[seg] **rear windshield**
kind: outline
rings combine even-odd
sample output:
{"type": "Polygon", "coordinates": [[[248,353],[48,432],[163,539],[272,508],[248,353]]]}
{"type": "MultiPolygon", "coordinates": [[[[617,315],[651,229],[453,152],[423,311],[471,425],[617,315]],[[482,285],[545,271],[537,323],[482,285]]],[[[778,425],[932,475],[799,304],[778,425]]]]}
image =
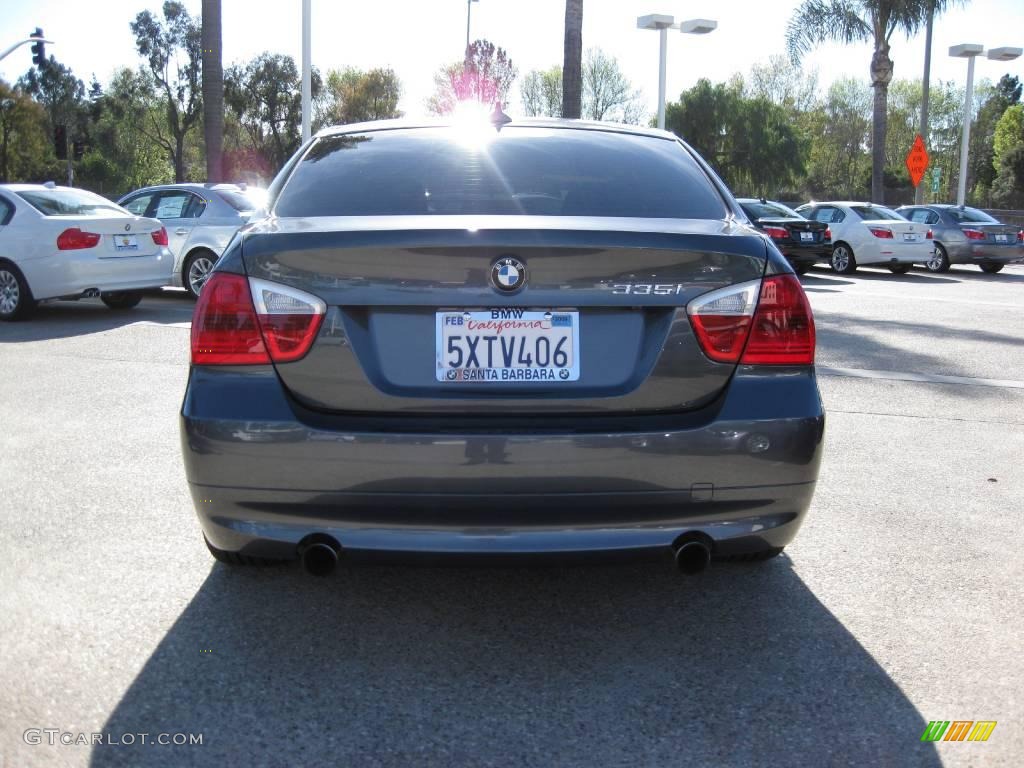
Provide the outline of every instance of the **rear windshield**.
{"type": "Polygon", "coordinates": [[[727,215],[723,200],[691,156],[673,140],[598,131],[507,127],[498,132],[487,124],[469,133],[450,128],[403,129],[324,137],[313,144],[286,183],[276,203],[275,214],[284,217],[402,215],[532,215],[720,219],[727,215]]]}
{"type": "Polygon", "coordinates": [[[955,222],[959,223],[966,222],[975,223],[998,224],[997,220],[980,210],[972,208],[966,207],[964,208],[953,208],[947,209],[955,222]]]}
{"type": "Polygon", "coordinates": [[[741,202],[740,204],[745,212],[751,219],[770,218],[804,218],[800,214],[784,205],[780,203],[770,202],[741,202]]]}
{"type": "Polygon", "coordinates": [[[216,194],[238,212],[252,211],[261,207],[262,203],[259,195],[251,194],[247,191],[246,192],[230,190],[215,190],[216,194]]]}
{"type": "Polygon", "coordinates": [[[16,191],[16,194],[45,215],[66,215],[85,216],[99,214],[105,215],[116,214],[130,216],[128,212],[110,201],[95,194],[82,190],[64,189],[16,191]]]}
{"type": "Polygon", "coordinates": [[[884,220],[907,221],[904,217],[892,210],[881,206],[850,206],[851,210],[859,216],[863,220],[884,220]]]}

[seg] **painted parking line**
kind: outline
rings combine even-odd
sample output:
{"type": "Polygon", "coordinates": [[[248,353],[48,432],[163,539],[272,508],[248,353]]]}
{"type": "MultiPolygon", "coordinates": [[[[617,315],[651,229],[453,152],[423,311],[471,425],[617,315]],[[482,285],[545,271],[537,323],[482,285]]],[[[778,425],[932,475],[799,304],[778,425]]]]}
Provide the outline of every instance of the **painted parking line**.
{"type": "Polygon", "coordinates": [[[912,372],[891,371],[845,368],[819,365],[815,368],[820,375],[872,379],[879,379],[970,386],[980,386],[1019,389],[1024,389],[1024,381],[927,374],[912,372]]]}

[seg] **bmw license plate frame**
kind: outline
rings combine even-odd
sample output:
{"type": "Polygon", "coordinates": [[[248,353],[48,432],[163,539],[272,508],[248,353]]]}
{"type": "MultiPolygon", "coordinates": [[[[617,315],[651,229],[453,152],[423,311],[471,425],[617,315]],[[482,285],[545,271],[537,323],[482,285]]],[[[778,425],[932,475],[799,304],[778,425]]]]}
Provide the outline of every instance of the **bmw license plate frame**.
{"type": "Polygon", "coordinates": [[[451,384],[470,383],[526,384],[532,383],[562,384],[580,380],[580,314],[578,310],[546,309],[494,308],[439,311],[435,313],[435,376],[437,381],[451,384]]]}

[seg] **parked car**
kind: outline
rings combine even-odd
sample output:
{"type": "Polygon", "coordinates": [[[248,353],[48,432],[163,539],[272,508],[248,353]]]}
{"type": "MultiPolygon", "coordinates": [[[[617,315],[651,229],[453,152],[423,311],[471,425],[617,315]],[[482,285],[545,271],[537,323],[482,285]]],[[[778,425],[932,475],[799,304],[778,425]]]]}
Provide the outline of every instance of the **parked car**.
{"type": "Polygon", "coordinates": [[[801,205],[796,211],[808,218],[827,224],[832,232],[833,251],[830,260],[833,271],[842,274],[851,274],[860,266],[884,266],[897,275],[907,273],[914,263],[924,264],[932,258],[933,251],[932,234],[927,226],[910,222],[898,213],[884,206],[860,202],[820,202],[801,205]]]}
{"type": "Polygon", "coordinates": [[[194,298],[198,295],[214,264],[236,231],[248,221],[254,212],[262,207],[263,190],[232,184],[208,184],[187,183],[149,187],[135,191],[119,199],[119,204],[137,215],[156,218],[162,222],[168,230],[171,250],[175,260],[171,285],[184,287],[194,298]]]}
{"type": "Polygon", "coordinates": [[[925,265],[929,271],[939,273],[948,271],[951,264],[977,264],[983,272],[997,273],[1008,263],[1024,258],[1024,230],[1004,224],[982,211],[974,208],[940,204],[918,206],[903,206],[896,211],[908,219],[929,227],[934,232],[935,250],[932,258],[925,265]]]}
{"type": "Polygon", "coordinates": [[[38,302],[53,299],[75,299],[97,295],[110,308],[125,309],[137,305],[141,299],[141,290],[166,285],[170,274],[172,259],[167,247],[167,232],[158,221],[134,215],[104,198],[84,190],[47,184],[0,184],[0,320],[14,320],[28,317],[38,302]]]}
{"type": "Polygon", "coordinates": [[[780,203],[761,199],[740,198],[736,200],[756,228],[767,234],[791,264],[798,274],[804,274],[818,261],[829,261],[832,253],[831,232],[827,224],[806,219],[795,211],[780,203]]]}
{"type": "Polygon", "coordinates": [[[473,125],[392,121],[326,129],[287,164],[270,188],[270,216],[243,229],[218,261],[195,306],[191,340],[191,368],[181,413],[183,460],[199,520],[214,558],[235,564],[300,557],[309,572],[328,573],[340,557],[373,554],[672,554],[681,571],[700,571],[713,555],[756,559],[776,555],[795,535],[810,503],[821,457],[824,417],[814,372],[815,329],[806,295],[782,256],[752,229],[729,191],[695,152],[670,133],[631,126],[569,121],[501,121],[473,125]]]}

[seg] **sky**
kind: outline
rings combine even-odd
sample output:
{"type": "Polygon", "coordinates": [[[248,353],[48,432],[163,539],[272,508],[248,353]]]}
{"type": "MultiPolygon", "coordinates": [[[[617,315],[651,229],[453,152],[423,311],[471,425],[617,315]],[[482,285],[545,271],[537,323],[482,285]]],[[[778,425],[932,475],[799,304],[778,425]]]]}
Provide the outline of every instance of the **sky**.
{"type": "MultiPolygon", "coordinates": [[[[633,86],[640,89],[651,113],[656,112],[658,84],[658,33],[636,29],[636,16],[652,13],[672,14],[676,19],[705,18],[718,20],[718,30],[702,37],[669,31],[667,94],[670,101],[703,76],[719,82],[783,52],[786,23],[798,3],[794,0],[584,0],[583,48],[599,47],[616,57],[633,86]]],[[[409,116],[422,116],[439,66],[461,59],[465,44],[467,0],[312,0],[312,61],[322,71],[347,67],[393,67],[404,85],[400,107],[409,116]]],[[[0,50],[38,26],[56,43],[46,49],[88,83],[94,73],[105,83],[117,67],[140,65],[129,24],[141,9],[159,10],[160,0],[4,0],[0,32],[0,50]]],[[[479,0],[472,3],[471,37],[488,39],[505,49],[522,74],[562,63],[564,0],[479,0]]],[[[1024,2],[1020,0],[975,0],[938,18],[934,32],[932,78],[965,83],[967,62],[947,56],[948,47],[960,43],[1024,47],[1024,2]]],[[[224,67],[268,51],[288,54],[300,61],[301,0],[222,0],[224,67]]],[[[803,61],[806,70],[816,69],[822,88],[844,75],[867,80],[871,53],[869,44],[842,46],[827,44],[803,61]]],[[[897,78],[919,78],[923,73],[924,33],[909,41],[896,33],[891,52],[897,78]]],[[[1024,80],[1024,57],[1009,63],[978,59],[975,80],[996,79],[1008,72],[1024,80]]],[[[31,55],[26,45],[0,62],[0,77],[11,82],[30,68],[31,55]]],[[[189,11],[199,16],[201,0],[185,0],[189,11]]]]}

